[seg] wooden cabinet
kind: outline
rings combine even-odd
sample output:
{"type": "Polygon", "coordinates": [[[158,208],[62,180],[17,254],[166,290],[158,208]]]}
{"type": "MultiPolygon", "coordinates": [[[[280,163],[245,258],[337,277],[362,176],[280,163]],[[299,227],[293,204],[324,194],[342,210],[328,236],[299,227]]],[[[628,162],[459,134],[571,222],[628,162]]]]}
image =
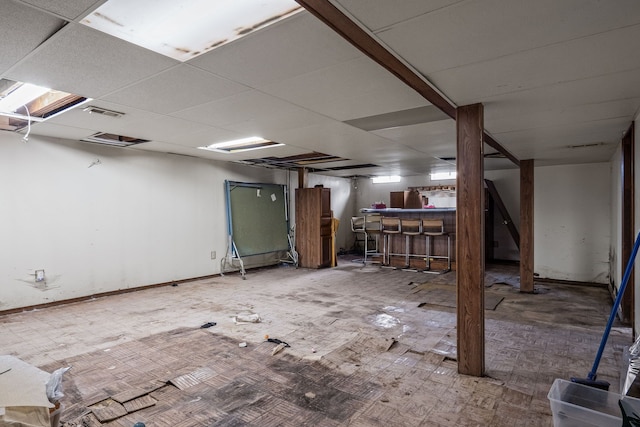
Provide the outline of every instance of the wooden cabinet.
{"type": "Polygon", "coordinates": [[[420,209],[423,207],[422,200],[420,194],[417,190],[409,190],[405,191],[396,191],[390,192],[390,208],[413,209],[420,209]]]}
{"type": "Polygon", "coordinates": [[[295,198],[296,226],[295,231],[296,247],[299,257],[299,266],[309,268],[330,267],[332,254],[331,245],[331,225],[332,215],[330,203],[330,188],[314,187],[316,188],[296,188],[295,198]]]}

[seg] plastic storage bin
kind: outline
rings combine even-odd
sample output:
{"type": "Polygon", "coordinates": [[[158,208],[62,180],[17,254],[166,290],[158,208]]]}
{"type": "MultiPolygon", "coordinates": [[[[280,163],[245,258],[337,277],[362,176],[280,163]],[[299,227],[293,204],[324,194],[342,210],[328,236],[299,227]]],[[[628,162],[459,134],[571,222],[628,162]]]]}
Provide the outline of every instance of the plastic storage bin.
{"type": "MultiPolygon", "coordinates": [[[[622,414],[618,402],[621,397],[620,394],[610,392],[560,379],[556,379],[553,384],[548,394],[553,417],[553,427],[582,427],[586,426],[603,427],[622,427],[622,414]]],[[[625,397],[625,400],[640,401],[640,399],[625,397]]]]}

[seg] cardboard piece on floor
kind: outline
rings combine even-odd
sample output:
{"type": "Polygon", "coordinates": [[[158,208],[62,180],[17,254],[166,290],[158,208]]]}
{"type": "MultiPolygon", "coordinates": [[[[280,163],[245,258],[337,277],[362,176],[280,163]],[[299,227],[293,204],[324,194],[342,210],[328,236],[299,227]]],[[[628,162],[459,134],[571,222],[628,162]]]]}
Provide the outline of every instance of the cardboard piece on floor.
{"type": "Polygon", "coordinates": [[[107,399],[107,400],[100,402],[92,407],[89,408],[100,422],[103,423],[114,420],[127,414],[128,413],[124,406],[112,399],[107,399]]]}
{"type": "Polygon", "coordinates": [[[129,414],[130,413],[153,406],[158,402],[154,398],[148,395],[145,395],[138,398],[129,401],[122,404],[129,414]]]}

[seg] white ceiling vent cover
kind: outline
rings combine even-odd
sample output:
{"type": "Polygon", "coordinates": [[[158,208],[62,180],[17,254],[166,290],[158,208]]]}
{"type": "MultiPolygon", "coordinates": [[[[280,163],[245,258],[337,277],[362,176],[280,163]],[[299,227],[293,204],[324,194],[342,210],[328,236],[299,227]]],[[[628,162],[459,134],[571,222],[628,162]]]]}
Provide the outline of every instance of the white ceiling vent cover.
{"type": "Polygon", "coordinates": [[[104,108],[93,106],[89,106],[85,108],[82,110],[91,114],[99,114],[111,117],[120,117],[126,114],[124,113],[106,109],[104,108]]]}

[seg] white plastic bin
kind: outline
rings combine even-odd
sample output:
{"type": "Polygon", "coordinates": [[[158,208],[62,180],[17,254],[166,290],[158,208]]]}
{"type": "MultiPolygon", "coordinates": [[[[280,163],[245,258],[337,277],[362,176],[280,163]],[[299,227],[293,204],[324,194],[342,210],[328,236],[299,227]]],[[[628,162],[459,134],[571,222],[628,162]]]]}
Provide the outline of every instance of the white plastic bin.
{"type": "MultiPolygon", "coordinates": [[[[553,384],[548,394],[553,417],[554,427],[583,427],[587,426],[602,427],[622,427],[622,415],[618,402],[620,398],[620,394],[607,391],[561,379],[556,379],[553,384]]],[[[638,401],[639,399],[625,397],[625,399],[638,401]]]]}

